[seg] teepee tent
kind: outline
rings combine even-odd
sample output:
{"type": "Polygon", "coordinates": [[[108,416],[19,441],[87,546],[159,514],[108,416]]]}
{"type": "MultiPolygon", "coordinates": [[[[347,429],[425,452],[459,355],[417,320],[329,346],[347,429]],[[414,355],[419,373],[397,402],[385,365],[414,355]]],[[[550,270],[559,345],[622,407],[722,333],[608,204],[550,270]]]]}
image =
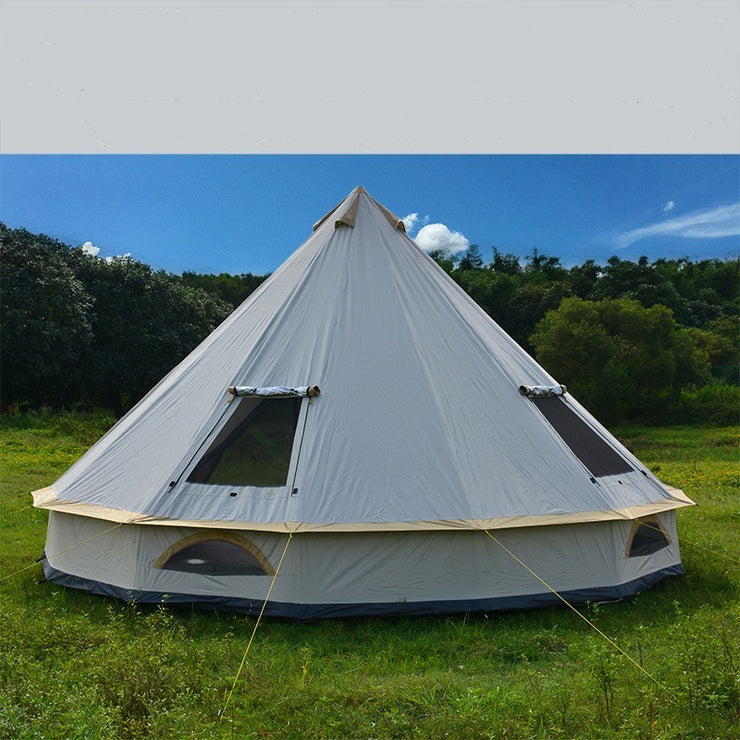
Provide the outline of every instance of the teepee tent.
{"type": "Polygon", "coordinates": [[[314,227],[313,234],[259,289],[49,488],[34,492],[34,505],[49,510],[46,578],[72,587],[144,602],[192,603],[207,608],[259,609],[283,551],[286,555],[265,613],[298,618],[369,614],[448,612],[529,607],[553,603],[557,598],[485,533],[489,532],[556,591],[573,600],[611,599],[634,593],[668,575],[682,573],[674,510],[692,503],[681,491],[665,486],[480,309],[404,232],[403,222],[358,187],[314,227]]]}

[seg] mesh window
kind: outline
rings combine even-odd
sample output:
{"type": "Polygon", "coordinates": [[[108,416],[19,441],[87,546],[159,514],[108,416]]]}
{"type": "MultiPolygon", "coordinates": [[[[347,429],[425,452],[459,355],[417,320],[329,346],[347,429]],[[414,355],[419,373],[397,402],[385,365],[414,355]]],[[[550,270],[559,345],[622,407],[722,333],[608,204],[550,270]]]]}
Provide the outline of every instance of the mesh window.
{"type": "Polygon", "coordinates": [[[217,539],[209,539],[185,547],[170,557],[161,567],[168,570],[220,576],[227,575],[267,575],[266,570],[253,554],[235,543],[217,539]]]}
{"type": "Polygon", "coordinates": [[[301,402],[300,398],[249,398],[241,399],[238,407],[229,420],[188,476],[190,482],[238,486],[282,486],[286,484],[291,454],[301,402]]]}
{"type": "Polygon", "coordinates": [[[666,534],[657,520],[651,520],[640,522],[635,522],[631,534],[628,551],[628,557],[636,557],[650,555],[668,546],[669,542],[666,534]]]}
{"type": "Polygon", "coordinates": [[[548,397],[532,398],[533,402],[577,457],[595,477],[599,477],[630,472],[634,469],[582,420],[558,397],[548,397]]]}

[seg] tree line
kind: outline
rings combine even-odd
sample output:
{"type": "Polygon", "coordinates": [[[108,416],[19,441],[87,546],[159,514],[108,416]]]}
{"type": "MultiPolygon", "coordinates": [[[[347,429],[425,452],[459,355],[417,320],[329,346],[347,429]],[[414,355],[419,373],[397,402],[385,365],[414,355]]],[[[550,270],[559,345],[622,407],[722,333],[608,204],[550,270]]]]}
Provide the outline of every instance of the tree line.
{"type": "Polygon", "coordinates": [[[737,423],[740,419],[740,324],[740,259],[710,259],[694,261],[687,258],[628,261],[613,256],[602,266],[591,259],[569,268],[557,258],[534,249],[523,261],[513,254],[503,254],[494,246],[490,260],[485,262],[476,244],[456,258],[437,252],[431,257],[501,326],[600,419],[610,422],[629,421],[652,423],[676,421],[737,423]]]}
{"type": "Polygon", "coordinates": [[[108,408],[121,416],[217,326],[267,276],[199,276],[189,272],[177,277],[127,257],[100,259],[47,236],[0,225],[0,305],[2,331],[0,335],[0,395],[4,408],[73,405],[108,408]]]}
{"type": "MultiPolygon", "coordinates": [[[[613,256],[602,266],[592,260],[570,267],[535,249],[523,259],[492,247],[490,259],[484,260],[477,245],[456,256],[436,251],[431,256],[495,321],[602,420],[651,422],[707,420],[734,422],[738,417],[740,337],[740,259],[626,261],[613,256]]],[[[177,275],[157,270],[128,257],[100,259],[47,236],[0,225],[1,332],[0,337],[0,398],[5,409],[67,405],[109,408],[119,415],[126,411],[254,291],[269,275],[215,275],[187,272],[177,275]]]]}

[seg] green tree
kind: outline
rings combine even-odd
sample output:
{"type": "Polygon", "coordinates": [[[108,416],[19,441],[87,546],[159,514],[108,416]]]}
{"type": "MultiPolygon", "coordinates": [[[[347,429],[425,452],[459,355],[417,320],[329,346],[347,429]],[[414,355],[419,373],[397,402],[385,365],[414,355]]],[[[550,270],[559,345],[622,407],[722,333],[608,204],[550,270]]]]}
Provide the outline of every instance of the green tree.
{"type": "Polygon", "coordinates": [[[550,256],[543,254],[535,247],[531,254],[527,256],[524,271],[533,280],[562,280],[566,277],[567,272],[560,262],[559,257],[550,256]]]}
{"type": "Polygon", "coordinates": [[[495,273],[485,270],[474,270],[466,272],[455,271],[454,278],[478,305],[507,331],[514,326],[513,315],[511,308],[518,290],[518,281],[512,276],[505,273],[495,273]]]}
{"type": "Polygon", "coordinates": [[[502,273],[510,275],[518,275],[522,273],[522,268],[518,256],[510,253],[502,254],[496,247],[492,247],[492,260],[489,266],[491,270],[498,273],[502,273]]]}
{"type": "Polygon", "coordinates": [[[569,271],[569,278],[573,294],[584,299],[588,298],[594,289],[597,281],[602,271],[602,267],[590,259],[582,263],[571,267],[569,271]]]}
{"type": "Polygon", "coordinates": [[[602,275],[596,282],[589,298],[596,300],[607,298],[633,298],[646,307],[657,305],[667,306],[681,322],[693,325],[695,323],[687,300],[679,294],[672,282],[663,274],[648,262],[647,258],[643,256],[636,262],[620,260],[617,256],[609,258],[607,266],[603,268],[602,275]]]}
{"type": "Polygon", "coordinates": [[[482,268],[483,262],[478,245],[470,245],[460,258],[458,265],[458,269],[463,270],[478,270],[482,268]]]}
{"type": "Polygon", "coordinates": [[[451,274],[454,269],[454,261],[448,251],[441,249],[433,249],[428,254],[446,273],[451,274]]]}
{"type": "Polygon", "coordinates": [[[526,274],[521,281],[509,308],[511,320],[504,323],[504,329],[524,348],[531,353],[532,349],[530,337],[538,321],[545,315],[547,311],[556,309],[563,299],[571,295],[570,283],[566,280],[529,279],[526,274]]]}
{"type": "Polygon", "coordinates": [[[740,323],[737,316],[729,316],[709,321],[704,327],[691,330],[698,345],[702,347],[707,354],[711,365],[712,375],[722,382],[737,386],[740,382],[740,323]]]}
{"type": "Polygon", "coordinates": [[[726,306],[734,314],[730,307],[737,309],[740,296],[740,259],[710,259],[694,262],[684,257],[677,259],[656,259],[652,266],[662,275],[670,280],[680,295],[689,300],[699,299],[703,293],[714,304],[726,306]]]}
{"type": "Polygon", "coordinates": [[[79,371],[79,359],[92,338],[91,319],[92,299],[67,262],[67,246],[43,235],[34,235],[22,229],[12,230],[0,223],[0,313],[2,325],[0,336],[0,371],[2,375],[1,394],[4,403],[58,404],[76,400],[84,382],[79,371]]]}
{"type": "Polygon", "coordinates": [[[173,276],[173,279],[189,287],[203,290],[225,301],[235,308],[241,304],[269,275],[255,275],[251,273],[246,273],[239,275],[231,275],[226,273],[214,274],[200,274],[187,271],[178,276],[173,276]]]}
{"type": "Polygon", "coordinates": [[[94,337],[85,354],[86,395],[93,404],[111,408],[119,415],[135,403],[219,324],[232,310],[231,305],[204,291],[184,285],[164,272],[155,272],[147,265],[128,258],[118,258],[108,261],[99,259],[74,250],[73,257],[77,273],[95,302],[92,328],[94,337]]]}
{"type": "Polygon", "coordinates": [[[634,299],[606,299],[596,302],[571,297],[565,299],[556,310],[549,311],[537,325],[531,339],[537,358],[559,381],[567,384],[577,398],[604,421],[629,420],[656,421],[663,418],[670,405],[678,402],[682,386],[691,383],[700,385],[709,381],[709,364],[707,355],[691,333],[677,324],[670,309],[658,305],[646,308],[634,299]]]}

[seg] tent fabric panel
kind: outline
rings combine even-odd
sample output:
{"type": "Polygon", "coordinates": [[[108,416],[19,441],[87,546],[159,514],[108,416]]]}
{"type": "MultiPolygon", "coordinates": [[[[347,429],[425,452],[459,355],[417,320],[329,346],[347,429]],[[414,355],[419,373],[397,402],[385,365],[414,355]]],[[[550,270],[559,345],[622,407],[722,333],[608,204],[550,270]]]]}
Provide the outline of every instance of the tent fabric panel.
{"type": "MultiPolygon", "coordinates": [[[[331,245],[338,255],[354,249],[353,259],[326,261],[307,302],[306,314],[334,317],[333,323],[322,319],[312,332],[299,323],[298,334],[311,336],[311,356],[322,364],[311,368],[311,377],[319,380],[323,392],[312,407],[296,482],[301,519],[332,524],[353,520],[378,523],[392,519],[413,520],[421,516],[446,517],[458,506],[462,489],[445,441],[437,411],[429,401],[429,393],[415,353],[411,331],[406,322],[392,319],[399,314],[397,286],[388,276],[389,253],[379,241],[353,243],[353,237],[368,226],[368,219],[363,217],[354,231],[338,230],[331,245]]],[[[360,216],[370,216],[367,204],[360,203],[360,216]]]]}
{"type": "Polygon", "coordinates": [[[122,588],[134,588],[137,581],[141,528],[127,526],[115,527],[111,522],[52,511],[49,515],[45,553],[49,564],[56,569],[82,577],[114,584],[122,588]]]}
{"type": "MultiPolygon", "coordinates": [[[[538,446],[548,445],[548,440],[529,426],[527,435],[516,429],[526,420],[521,409],[523,401],[507,374],[514,369],[517,377],[531,377],[536,366],[532,359],[512,342],[412,240],[403,237],[407,248],[401,248],[392,235],[383,233],[376,241],[376,251],[383,251],[410,338],[415,364],[420,366],[426,392],[417,396],[434,407],[438,419],[436,445],[443,448],[459,482],[457,490],[436,485],[441,501],[435,518],[473,518],[552,513],[561,513],[573,506],[573,492],[584,486],[579,470],[548,471],[548,490],[538,491],[536,499],[522,495],[533,476],[530,460],[542,454],[538,446]],[[516,450],[514,457],[504,451],[516,450]]],[[[425,488],[414,495],[420,503],[429,497],[425,488]]],[[[536,380],[554,383],[540,368],[536,380]]],[[[582,508],[594,508],[593,503],[584,501],[582,508]]],[[[373,228],[368,218],[361,227],[373,228]]]]}
{"type": "MultiPolygon", "coordinates": [[[[506,611],[522,609],[562,607],[562,601],[550,592],[526,595],[462,600],[438,600],[423,602],[350,603],[346,604],[306,604],[269,600],[264,611],[265,616],[291,619],[298,621],[363,616],[388,616],[468,613],[473,612],[506,611]]],[[[255,617],[262,610],[263,600],[228,596],[205,596],[186,593],[128,590],[98,581],[78,577],[56,570],[44,562],[43,569],[47,580],[68,587],[125,601],[146,604],[166,604],[170,606],[194,606],[200,610],[231,611],[255,617]]],[[[624,584],[566,591],[561,594],[570,604],[610,602],[638,594],[666,577],[683,575],[684,569],[679,563],[624,584]]]]}
{"type": "MultiPolygon", "coordinates": [[[[277,602],[336,604],[398,603],[502,598],[539,594],[543,584],[482,532],[438,532],[413,533],[304,534],[293,537],[271,597],[277,602]]],[[[223,576],[163,570],[157,567],[160,558],[182,539],[192,536],[197,529],[130,526],[90,539],[107,527],[103,522],[55,514],[50,519],[48,548],[62,546],[68,549],[62,556],[49,555],[50,566],[71,576],[101,582],[127,590],[193,594],[211,597],[264,599],[272,579],[261,576],[223,576]],[[68,548],[83,540],[91,540],[77,548],[68,548]]],[[[680,564],[677,548],[668,548],[645,558],[626,558],[625,549],[631,522],[612,522],[500,531],[495,536],[553,588],[559,592],[614,586],[645,577],[656,571],[680,564]]],[[[277,563],[286,544],[286,534],[245,532],[244,536],[272,563],[277,563]]]]}
{"type": "MultiPolygon", "coordinates": [[[[273,530],[456,527],[540,517],[556,522],[560,516],[611,518],[644,506],[675,507],[672,497],[653,475],[636,466],[623,485],[592,485],[586,470],[529,400],[519,394],[518,385],[554,386],[557,382],[517,345],[408,237],[392,228],[376,202],[358,190],[356,227],[337,229],[327,222],[203,343],[108,434],[55,483],[56,498],[44,497],[44,507],[91,513],[120,510],[113,520],[202,521],[208,526],[227,526],[230,521],[273,530]],[[297,495],[248,488],[233,497],[227,487],[192,485],[173,492],[168,490],[228,411],[228,385],[299,386],[310,379],[321,384],[322,396],[313,399],[296,476],[297,495]]],[[[619,444],[568,396],[576,412],[613,446],[619,444]]]]}
{"type": "MultiPolygon", "coordinates": [[[[303,569],[298,595],[301,602],[393,602],[400,603],[435,600],[467,600],[539,593],[543,585],[483,532],[438,531],[422,533],[368,533],[349,538],[343,534],[299,535],[291,542],[291,551],[299,553],[303,569]],[[326,557],[327,552],[341,553],[341,557],[326,557]]],[[[619,583],[621,577],[619,562],[624,556],[624,542],[620,527],[613,524],[592,523],[579,525],[498,531],[496,537],[526,563],[553,588],[560,591],[619,583]]]]}
{"type": "MultiPolygon", "coordinates": [[[[157,506],[156,492],[165,488],[184,459],[189,460],[223,413],[231,396],[226,391],[227,385],[244,384],[239,376],[247,354],[255,352],[269,343],[273,328],[283,313],[292,314],[301,292],[294,289],[299,276],[310,272],[312,263],[321,253],[321,248],[330,237],[330,232],[318,231],[279,268],[207,338],[156,386],[94,446],[56,481],[55,487],[71,499],[78,499],[94,504],[144,511],[157,506]],[[232,351],[235,346],[241,347],[240,353],[232,351]]],[[[306,376],[298,367],[293,367],[279,375],[260,376],[265,386],[286,384],[297,387],[303,384],[306,376]]]]}

